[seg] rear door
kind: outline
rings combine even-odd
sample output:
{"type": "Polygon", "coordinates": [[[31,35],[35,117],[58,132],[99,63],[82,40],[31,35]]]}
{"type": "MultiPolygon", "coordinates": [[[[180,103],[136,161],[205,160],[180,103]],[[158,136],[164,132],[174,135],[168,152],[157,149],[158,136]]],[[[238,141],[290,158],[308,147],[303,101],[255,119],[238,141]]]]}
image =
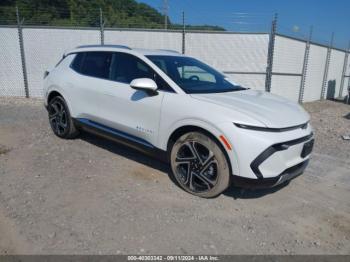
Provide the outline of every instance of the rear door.
{"type": "Polygon", "coordinates": [[[113,52],[83,52],[77,54],[71,65],[71,69],[75,71],[69,81],[69,88],[67,88],[71,102],[72,107],[74,107],[74,111],[77,118],[83,118],[95,121],[99,121],[100,109],[103,102],[101,96],[97,95],[100,93],[103,86],[110,84],[109,76],[110,72],[110,67],[113,55],[113,52]]]}

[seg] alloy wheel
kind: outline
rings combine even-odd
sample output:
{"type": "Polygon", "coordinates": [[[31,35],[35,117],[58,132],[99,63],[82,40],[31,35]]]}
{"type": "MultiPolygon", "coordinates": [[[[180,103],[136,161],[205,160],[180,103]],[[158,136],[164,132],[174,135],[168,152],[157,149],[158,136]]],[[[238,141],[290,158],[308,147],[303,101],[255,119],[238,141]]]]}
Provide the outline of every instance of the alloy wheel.
{"type": "Polygon", "coordinates": [[[54,132],[58,135],[63,135],[66,131],[68,127],[68,119],[66,110],[64,105],[61,101],[57,100],[55,100],[50,104],[49,111],[49,118],[50,124],[54,132]]]}
{"type": "Polygon", "coordinates": [[[185,141],[179,148],[176,154],[175,163],[175,175],[180,183],[191,191],[195,193],[201,193],[206,192],[210,190],[216,185],[218,177],[218,163],[213,152],[202,144],[196,141],[185,141]]]}

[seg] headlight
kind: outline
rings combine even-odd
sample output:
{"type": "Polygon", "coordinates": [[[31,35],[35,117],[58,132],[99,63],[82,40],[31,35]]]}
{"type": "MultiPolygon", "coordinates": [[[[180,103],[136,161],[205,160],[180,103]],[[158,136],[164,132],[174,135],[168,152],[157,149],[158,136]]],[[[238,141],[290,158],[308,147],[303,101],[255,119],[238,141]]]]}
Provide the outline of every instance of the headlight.
{"type": "Polygon", "coordinates": [[[289,131],[301,128],[302,129],[306,129],[308,126],[308,122],[303,124],[295,126],[283,128],[273,128],[265,127],[253,126],[242,124],[234,123],[234,125],[240,128],[252,130],[258,131],[271,132],[282,132],[289,131]]]}

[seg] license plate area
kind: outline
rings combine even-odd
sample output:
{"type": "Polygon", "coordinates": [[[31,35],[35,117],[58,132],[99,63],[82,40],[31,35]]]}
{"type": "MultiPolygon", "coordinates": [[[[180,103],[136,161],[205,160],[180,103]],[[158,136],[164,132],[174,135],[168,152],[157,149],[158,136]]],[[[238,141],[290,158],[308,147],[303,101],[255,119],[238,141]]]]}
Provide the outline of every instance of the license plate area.
{"type": "Polygon", "coordinates": [[[313,139],[309,141],[304,144],[301,154],[301,157],[304,158],[310,154],[312,152],[314,144],[314,139],[313,139]]]}

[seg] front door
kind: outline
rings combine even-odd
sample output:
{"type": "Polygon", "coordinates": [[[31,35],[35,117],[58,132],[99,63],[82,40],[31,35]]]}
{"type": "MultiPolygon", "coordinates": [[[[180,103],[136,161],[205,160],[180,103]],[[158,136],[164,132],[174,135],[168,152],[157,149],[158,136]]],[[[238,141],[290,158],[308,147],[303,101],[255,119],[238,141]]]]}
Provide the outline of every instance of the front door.
{"type": "Polygon", "coordinates": [[[142,143],[144,141],[156,146],[158,135],[158,131],[161,108],[164,94],[161,90],[157,94],[151,95],[146,93],[145,91],[132,89],[129,82],[137,78],[154,78],[154,72],[145,62],[133,55],[125,53],[114,53],[112,60],[110,72],[110,80],[98,89],[101,103],[99,110],[99,117],[102,124],[122,132],[126,135],[130,135],[130,140],[135,138],[136,142],[142,143]]]}

